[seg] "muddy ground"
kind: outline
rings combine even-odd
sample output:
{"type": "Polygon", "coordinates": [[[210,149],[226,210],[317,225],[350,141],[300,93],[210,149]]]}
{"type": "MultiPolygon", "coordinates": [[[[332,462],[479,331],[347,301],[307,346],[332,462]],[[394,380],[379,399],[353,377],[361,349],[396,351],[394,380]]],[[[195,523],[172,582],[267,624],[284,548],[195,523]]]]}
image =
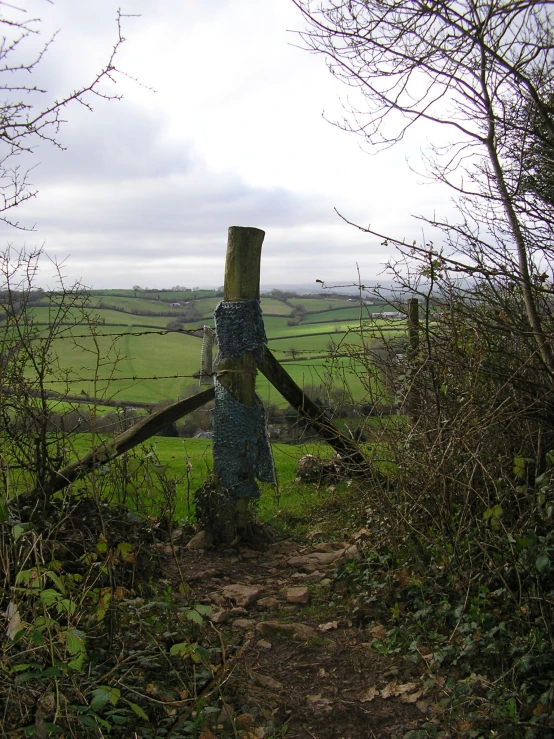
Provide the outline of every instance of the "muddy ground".
{"type": "Polygon", "coordinates": [[[264,552],[238,546],[220,552],[195,547],[203,543],[176,538],[174,543],[179,565],[170,575],[176,583],[183,578],[192,588],[194,600],[212,606],[212,627],[218,631],[228,653],[228,667],[219,687],[221,712],[211,728],[205,727],[201,739],[223,736],[236,736],[245,739],[282,736],[292,739],[338,739],[393,738],[437,736],[458,737],[456,727],[446,727],[444,682],[427,673],[423,657],[417,665],[401,656],[380,654],[374,646],[386,632],[378,610],[355,614],[347,593],[341,592],[341,582],[332,576],[341,563],[362,557],[365,536],[359,532],[346,541],[299,544],[287,539],[270,545],[264,552]]]}

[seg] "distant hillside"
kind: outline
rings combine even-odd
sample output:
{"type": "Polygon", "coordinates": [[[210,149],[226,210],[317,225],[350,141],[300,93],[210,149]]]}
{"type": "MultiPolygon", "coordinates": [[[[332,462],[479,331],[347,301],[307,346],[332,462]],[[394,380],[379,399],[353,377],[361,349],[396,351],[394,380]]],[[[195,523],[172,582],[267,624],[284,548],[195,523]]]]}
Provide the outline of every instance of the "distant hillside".
{"type": "MultiPolygon", "coordinates": [[[[191,386],[196,386],[201,360],[201,338],[203,324],[213,325],[213,311],[222,297],[221,290],[182,289],[158,290],[136,286],[132,289],[95,290],[73,296],[72,308],[65,313],[63,320],[64,332],[53,345],[62,379],[50,378],[48,389],[70,395],[140,404],[175,400],[191,392],[191,386]],[[88,325],[93,327],[95,336],[87,338],[88,325]]],[[[360,345],[367,346],[383,331],[404,335],[404,321],[389,322],[382,314],[391,310],[385,301],[323,290],[301,294],[299,290],[273,289],[262,294],[261,302],[269,346],[297,383],[303,387],[345,386],[350,397],[362,403],[368,390],[362,367],[352,356],[360,345]]],[[[48,327],[53,320],[59,321],[58,310],[63,297],[55,293],[36,292],[26,310],[38,327],[48,327]]],[[[270,403],[284,408],[287,402],[260,376],[258,380],[258,392],[270,403]]]]}

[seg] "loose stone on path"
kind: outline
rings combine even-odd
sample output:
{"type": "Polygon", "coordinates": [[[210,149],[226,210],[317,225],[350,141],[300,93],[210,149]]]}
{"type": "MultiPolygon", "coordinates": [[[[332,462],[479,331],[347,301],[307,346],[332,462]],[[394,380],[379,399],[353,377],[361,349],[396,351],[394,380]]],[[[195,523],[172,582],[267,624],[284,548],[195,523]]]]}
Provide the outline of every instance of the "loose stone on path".
{"type": "Polygon", "coordinates": [[[238,584],[233,584],[224,587],[222,591],[224,597],[235,602],[238,607],[246,607],[256,601],[258,596],[262,592],[260,588],[238,584]]]}

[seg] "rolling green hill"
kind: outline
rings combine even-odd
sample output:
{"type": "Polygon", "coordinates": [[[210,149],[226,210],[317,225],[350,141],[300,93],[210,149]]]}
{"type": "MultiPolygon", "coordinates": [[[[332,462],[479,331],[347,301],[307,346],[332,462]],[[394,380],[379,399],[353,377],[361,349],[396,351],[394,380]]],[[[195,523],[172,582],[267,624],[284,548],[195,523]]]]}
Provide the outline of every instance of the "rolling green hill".
{"type": "Polygon", "coordinates": [[[372,315],[380,313],[384,309],[384,305],[366,306],[362,307],[361,312],[359,305],[352,304],[347,308],[335,308],[319,312],[308,313],[302,320],[303,323],[315,323],[321,321],[355,321],[359,322],[361,316],[362,320],[368,320],[372,315]]]}
{"type": "MultiPolygon", "coordinates": [[[[201,339],[184,333],[162,333],[170,321],[175,323],[175,317],[160,314],[170,312],[183,319],[192,304],[200,316],[195,320],[182,321],[183,330],[193,330],[205,323],[213,325],[213,310],[221,298],[212,292],[177,309],[168,304],[193,293],[159,293],[151,292],[134,295],[133,291],[97,291],[90,296],[86,310],[97,337],[86,337],[86,325],[66,326],[53,346],[63,378],[49,381],[48,389],[70,394],[151,403],[176,399],[199,382],[195,376],[201,364],[201,339]]],[[[300,386],[334,383],[337,387],[345,385],[356,400],[362,401],[365,395],[364,379],[359,376],[361,369],[347,357],[337,357],[330,363],[329,352],[348,355],[348,346],[360,347],[359,324],[360,308],[348,299],[324,298],[290,298],[287,302],[271,297],[261,298],[265,327],[271,349],[300,386]],[[288,326],[293,306],[301,306],[310,312],[295,318],[297,323],[288,326]]],[[[28,310],[43,331],[55,314],[56,306],[45,306],[43,301],[28,310]]],[[[405,331],[403,323],[395,322],[394,326],[378,319],[367,323],[366,343],[381,330],[393,331],[401,335],[405,331]]],[[[268,401],[282,407],[288,405],[261,375],[258,379],[259,393],[268,401]]],[[[82,318],[82,310],[75,306],[69,310],[63,320],[77,324],[82,318]]],[[[383,306],[371,306],[363,309],[365,318],[381,310],[383,306]]]]}

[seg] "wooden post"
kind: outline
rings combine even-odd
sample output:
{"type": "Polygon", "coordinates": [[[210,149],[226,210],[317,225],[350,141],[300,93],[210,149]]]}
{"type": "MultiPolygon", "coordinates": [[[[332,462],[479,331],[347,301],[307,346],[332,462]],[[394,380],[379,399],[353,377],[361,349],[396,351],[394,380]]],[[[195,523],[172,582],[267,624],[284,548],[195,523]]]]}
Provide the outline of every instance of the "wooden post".
{"type": "MultiPolygon", "coordinates": [[[[259,299],[259,291],[261,252],[265,232],[255,227],[229,227],[224,280],[224,301],[233,301],[249,299],[259,299]]],[[[255,399],[255,380],[256,364],[254,355],[250,352],[237,358],[221,359],[219,367],[219,381],[238,401],[247,406],[253,406],[255,399]]]]}
{"type": "Polygon", "coordinates": [[[407,303],[408,341],[409,345],[408,358],[408,375],[410,378],[410,385],[408,391],[407,403],[410,414],[415,422],[419,417],[420,402],[417,379],[418,373],[419,331],[419,303],[417,298],[410,298],[407,303]]]}
{"type": "MultiPolygon", "coordinates": [[[[253,299],[259,300],[259,292],[261,253],[265,232],[257,228],[232,226],[228,229],[228,237],[224,281],[224,301],[235,301],[253,299]]],[[[218,380],[223,387],[232,394],[235,399],[244,405],[252,407],[255,403],[255,390],[256,360],[252,351],[235,358],[221,358],[218,371],[218,380]]],[[[236,503],[234,524],[239,531],[247,525],[248,520],[249,498],[239,498],[236,503]]],[[[215,472],[217,479],[217,468],[215,472]]]]}
{"type": "Polygon", "coordinates": [[[417,298],[412,298],[407,301],[408,334],[410,350],[412,354],[416,354],[419,348],[419,304],[417,298]]]}

